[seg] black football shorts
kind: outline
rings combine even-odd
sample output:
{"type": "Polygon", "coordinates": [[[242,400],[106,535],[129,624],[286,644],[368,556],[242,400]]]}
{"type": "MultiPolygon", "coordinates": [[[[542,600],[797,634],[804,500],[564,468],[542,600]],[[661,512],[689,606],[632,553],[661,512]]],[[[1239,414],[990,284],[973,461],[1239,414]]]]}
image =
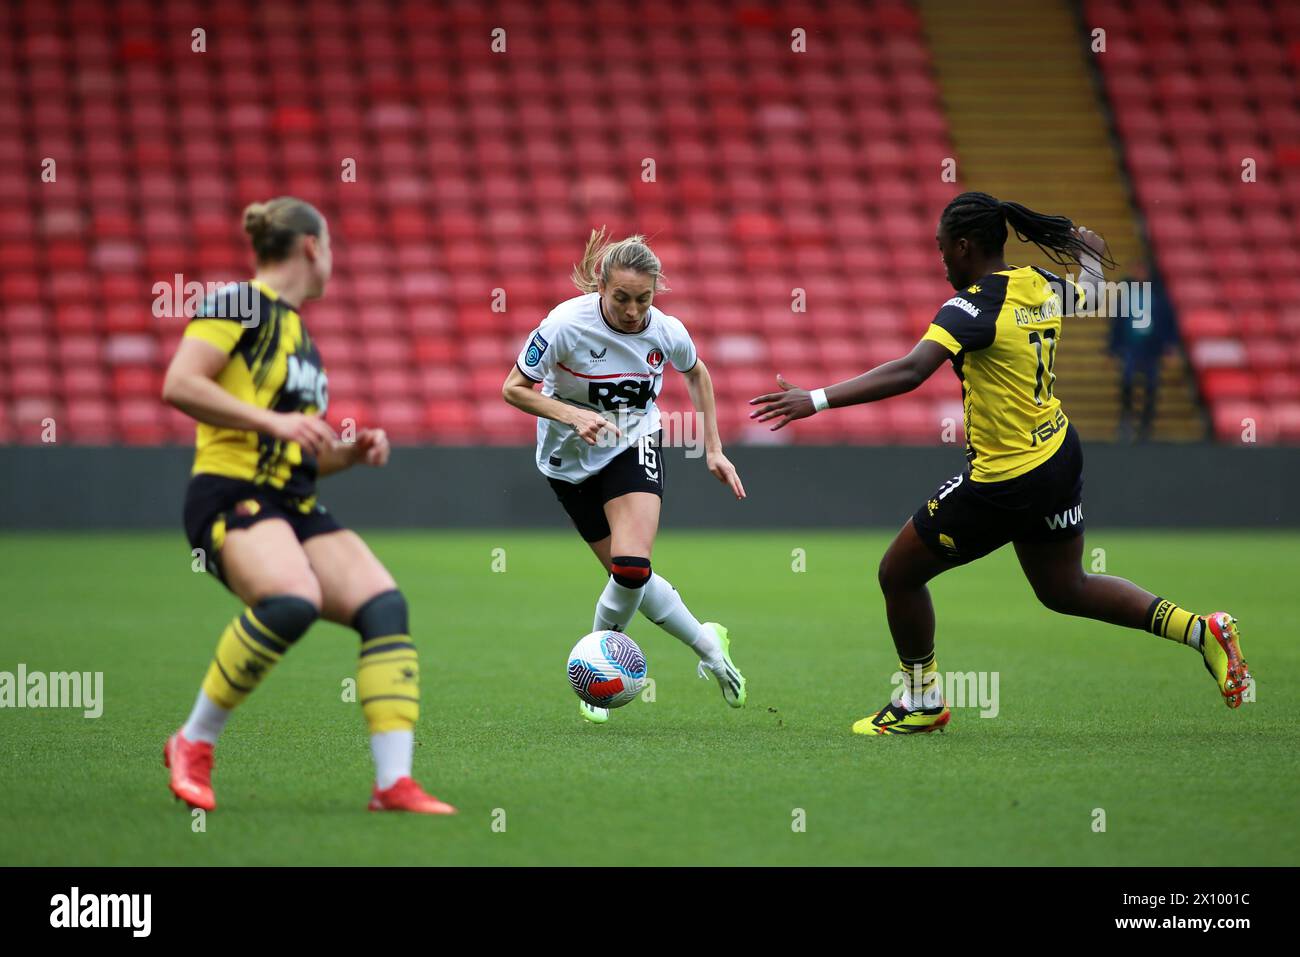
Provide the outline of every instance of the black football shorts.
{"type": "Polygon", "coordinates": [[[605,503],[622,495],[634,492],[646,492],[662,497],[664,484],[664,460],[660,446],[661,432],[656,432],[643,437],[613,458],[602,470],[580,483],[572,483],[552,478],[547,479],[557,497],[585,541],[594,542],[609,537],[611,532],[604,510],[605,503]]]}
{"type": "Polygon", "coordinates": [[[250,527],[261,521],[274,518],[286,520],[300,543],[315,536],[340,530],[344,527],[314,499],[300,499],[284,495],[274,488],[238,479],[209,474],[200,474],[193,477],[188,485],[184,508],[184,525],[191,547],[203,549],[207,570],[228,586],[221,567],[220,554],[227,532],[250,527]]]}
{"type": "Polygon", "coordinates": [[[1049,542],[1069,539],[1083,533],[1082,494],[1082,449],[1075,427],[1070,423],[1061,446],[1046,462],[1015,478],[993,483],[972,482],[968,473],[949,479],[913,514],[913,523],[920,537],[935,554],[960,565],[978,559],[1009,542],[1049,542]]]}

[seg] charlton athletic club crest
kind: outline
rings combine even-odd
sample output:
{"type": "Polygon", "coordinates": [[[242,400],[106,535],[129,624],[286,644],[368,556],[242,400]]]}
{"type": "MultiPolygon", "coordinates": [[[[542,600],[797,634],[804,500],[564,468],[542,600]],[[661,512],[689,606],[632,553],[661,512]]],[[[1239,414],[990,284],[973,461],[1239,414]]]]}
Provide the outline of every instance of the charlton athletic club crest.
{"type": "Polygon", "coordinates": [[[647,355],[646,360],[652,370],[658,370],[662,365],[664,361],[664,354],[657,348],[651,350],[647,355]]]}

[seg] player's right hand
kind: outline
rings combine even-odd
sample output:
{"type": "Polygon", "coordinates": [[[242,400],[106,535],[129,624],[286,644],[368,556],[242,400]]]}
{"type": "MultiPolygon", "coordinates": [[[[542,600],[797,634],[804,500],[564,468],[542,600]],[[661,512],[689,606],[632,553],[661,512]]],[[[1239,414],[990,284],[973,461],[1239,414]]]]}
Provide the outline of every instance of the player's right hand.
{"type": "Polygon", "coordinates": [[[792,421],[810,416],[816,411],[809,391],[790,384],[779,373],[776,380],[782,391],[778,393],[771,393],[756,397],[750,400],[749,404],[760,406],[748,416],[760,422],[777,419],[777,424],[771,427],[772,432],[781,429],[792,421]]]}
{"type": "Polygon", "coordinates": [[[602,430],[608,430],[617,438],[622,436],[620,430],[598,413],[584,409],[575,409],[573,415],[572,426],[579,436],[589,445],[595,445],[602,430]]]}
{"type": "Polygon", "coordinates": [[[336,437],[335,432],[321,416],[293,412],[291,413],[275,413],[268,430],[269,434],[282,441],[298,443],[306,451],[317,457],[331,446],[336,437]]]}

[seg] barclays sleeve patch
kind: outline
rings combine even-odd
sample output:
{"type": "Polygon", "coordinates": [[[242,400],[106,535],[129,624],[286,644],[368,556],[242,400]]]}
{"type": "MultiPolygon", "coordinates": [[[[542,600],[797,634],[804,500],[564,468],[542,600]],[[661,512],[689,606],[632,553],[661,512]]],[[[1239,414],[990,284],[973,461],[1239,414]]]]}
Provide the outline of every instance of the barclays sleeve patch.
{"type": "Polygon", "coordinates": [[[541,359],[549,344],[539,333],[535,333],[534,337],[530,342],[525,354],[525,365],[532,367],[537,366],[541,359]]]}

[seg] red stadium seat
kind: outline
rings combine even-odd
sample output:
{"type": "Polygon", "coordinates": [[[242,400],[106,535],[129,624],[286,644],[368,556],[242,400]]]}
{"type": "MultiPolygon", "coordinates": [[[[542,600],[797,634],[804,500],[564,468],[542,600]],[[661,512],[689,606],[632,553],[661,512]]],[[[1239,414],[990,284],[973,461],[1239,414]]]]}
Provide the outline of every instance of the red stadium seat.
{"type": "Polygon", "coordinates": [[[113,396],[119,399],[142,398],[158,400],[161,389],[162,374],[151,367],[129,366],[119,366],[112,371],[110,388],[113,396]]]}
{"type": "Polygon", "coordinates": [[[1201,377],[1201,385],[1206,398],[1213,403],[1222,400],[1253,398],[1258,395],[1258,381],[1255,375],[1246,370],[1214,368],[1204,372],[1201,377]]]}
{"type": "Polygon", "coordinates": [[[331,398],[325,420],[340,433],[345,429],[350,428],[354,430],[377,427],[378,425],[371,403],[357,398],[346,398],[338,400],[331,398]]]}
{"type": "Polygon", "coordinates": [[[374,426],[385,429],[393,443],[409,443],[422,437],[424,412],[420,403],[412,399],[382,399],[376,403],[374,414],[374,426]]]}
{"type": "Polygon", "coordinates": [[[127,398],[117,406],[115,419],[123,440],[130,444],[158,444],[165,440],[167,429],[164,419],[164,407],[158,398],[127,398]]]}
{"type": "Polygon", "coordinates": [[[66,367],[62,373],[62,386],[69,396],[100,399],[108,392],[108,377],[102,367],[93,365],[66,367]]]}
{"type": "Polygon", "coordinates": [[[101,399],[93,398],[79,398],[69,400],[64,415],[68,436],[74,442],[84,444],[111,444],[117,437],[111,405],[101,399]]]}
{"type": "Polygon", "coordinates": [[[1278,402],[1273,408],[1273,412],[1279,441],[1289,443],[1295,443],[1300,442],[1300,401],[1278,402]]]}
{"type": "Polygon", "coordinates": [[[1259,375],[1261,393],[1282,401],[1300,400],[1300,363],[1285,371],[1264,372],[1259,375]]]}
{"type": "Polygon", "coordinates": [[[479,427],[474,405],[464,401],[434,401],[424,404],[424,419],[427,431],[439,440],[459,444],[475,444],[478,440],[479,427]]]}
{"type": "Polygon", "coordinates": [[[1245,402],[1238,400],[1217,402],[1213,408],[1213,416],[1215,436],[1224,443],[1240,445],[1271,444],[1277,439],[1277,424],[1270,408],[1262,402],[1245,402]]]}
{"type": "Polygon", "coordinates": [[[943,438],[945,423],[931,404],[912,397],[904,397],[891,401],[889,410],[892,427],[899,440],[911,444],[938,444],[943,438]]]}

